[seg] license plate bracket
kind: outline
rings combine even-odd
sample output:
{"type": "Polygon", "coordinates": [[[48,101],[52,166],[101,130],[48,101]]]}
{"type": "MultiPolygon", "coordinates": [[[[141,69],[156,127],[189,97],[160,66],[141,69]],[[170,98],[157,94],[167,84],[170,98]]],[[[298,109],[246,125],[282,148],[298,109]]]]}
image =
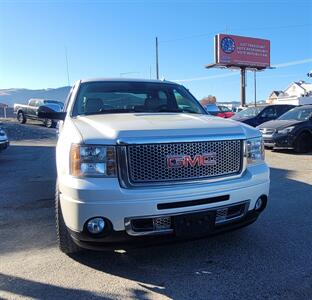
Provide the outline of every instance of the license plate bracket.
{"type": "Polygon", "coordinates": [[[178,237],[198,237],[206,235],[213,230],[215,222],[215,212],[207,211],[202,212],[192,213],[180,215],[174,217],[174,225],[175,235],[178,237]]]}

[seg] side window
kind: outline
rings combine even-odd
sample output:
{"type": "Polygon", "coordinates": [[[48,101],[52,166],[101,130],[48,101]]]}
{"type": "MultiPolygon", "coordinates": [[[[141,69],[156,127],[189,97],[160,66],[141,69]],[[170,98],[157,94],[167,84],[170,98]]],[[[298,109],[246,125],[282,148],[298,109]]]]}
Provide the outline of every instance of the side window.
{"type": "Polygon", "coordinates": [[[224,106],[219,106],[220,111],[225,112],[230,112],[230,109],[228,107],[224,106]]]}
{"type": "Polygon", "coordinates": [[[277,117],[277,114],[276,107],[272,106],[274,107],[269,107],[263,110],[262,114],[261,112],[261,117],[264,118],[273,118],[277,117]]]}
{"type": "Polygon", "coordinates": [[[292,106],[287,106],[286,108],[285,106],[282,112],[282,114],[283,114],[288,111],[292,109],[293,108],[295,107],[292,106]]]}
{"type": "Polygon", "coordinates": [[[66,99],[64,104],[63,111],[66,112],[68,107],[69,102],[71,98],[71,96],[75,87],[75,85],[73,85],[69,92],[69,93],[66,99]]]}
{"type": "Polygon", "coordinates": [[[191,108],[190,105],[193,104],[189,101],[190,100],[186,98],[182,95],[176,90],[174,90],[174,96],[176,100],[178,107],[182,109],[186,107],[191,108]]]}
{"type": "Polygon", "coordinates": [[[168,99],[167,94],[163,91],[159,91],[158,94],[159,101],[159,105],[164,105],[168,103],[168,99]]]}
{"type": "Polygon", "coordinates": [[[29,106],[35,106],[36,104],[36,100],[30,100],[29,102],[29,106]]]}
{"type": "Polygon", "coordinates": [[[276,108],[277,112],[277,116],[280,116],[286,112],[292,107],[288,106],[277,106],[276,108]]]}
{"type": "Polygon", "coordinates": [[[178,90],[174,89],[173,91],[174,97],[178,106],[180,110],[185,111],[192,113],[202,113],[202,111],[200,110],[198,105],[197,105],[188,98],[183,96],[178,90]]]}

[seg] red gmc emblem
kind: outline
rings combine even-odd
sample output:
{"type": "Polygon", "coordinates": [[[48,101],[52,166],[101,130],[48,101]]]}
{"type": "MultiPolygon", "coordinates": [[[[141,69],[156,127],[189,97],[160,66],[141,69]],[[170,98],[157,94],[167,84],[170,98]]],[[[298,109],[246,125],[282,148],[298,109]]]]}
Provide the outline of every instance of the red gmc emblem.
{"type": "Polygon", "coordinates": [[[199,166],[209,166],[216,165],[216,153],[206,153],[202,154],[198,154],[193,157],[193,158],[189,155],[175,155],[167,156],[167,167],[170,168],[192,167],[199,166]]]}

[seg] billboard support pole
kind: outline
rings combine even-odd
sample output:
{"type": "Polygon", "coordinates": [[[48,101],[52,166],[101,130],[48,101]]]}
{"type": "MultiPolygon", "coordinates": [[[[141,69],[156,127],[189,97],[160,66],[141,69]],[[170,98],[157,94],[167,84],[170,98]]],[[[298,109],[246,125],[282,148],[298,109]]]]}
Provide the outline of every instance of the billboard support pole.
{"type": "Polygon", "coordinates": [[[257,105],[257,92],[256,77],[256,70],[254,70],[254,104],[256,108],[257,105]]]}
{"type": "Polygon", "coordinates": [[[244,107],[246,106],[246,68],[242,67],[241,69],[240,67],[241,73],[241,106],[244,107]]]}

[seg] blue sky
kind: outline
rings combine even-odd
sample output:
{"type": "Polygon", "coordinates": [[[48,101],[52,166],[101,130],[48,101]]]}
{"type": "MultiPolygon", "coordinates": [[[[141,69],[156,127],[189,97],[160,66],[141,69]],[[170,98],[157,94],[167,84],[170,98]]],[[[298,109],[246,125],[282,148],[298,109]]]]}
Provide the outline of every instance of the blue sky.
{"type": "MultiPolygon", "coordinates": [[[[159,39],[160,75],[169,80],[186,80],[182,82],[199,98],[211,94],[215,95],[219,101],[240,100],[240,78],[238,72],[225,70],[205,69],[204,65],[213,62],[213,36],[218,33],[227,33],[271,39],[271,65],[290,63],[275,69],[258,73],[257,87],[258,99],[265,99],[272,90],[285,89],[290,82],[302,79],[307,80],[306,73],[312,69],[312,1],[265,1],[125,1],[37,1],[12,1],[0,0],[0,88],[51,88],[67,85],[65,48],[68,54],[70,84],[78,79],[88,77],[119,77],[121,73],[136,72],[122,76],[150,78],[150,68],[155,78],[155,35],[159,39]]],[[[253,74],[249,73],[247,81],[247,100],[253,100],[253,74]]]]}

